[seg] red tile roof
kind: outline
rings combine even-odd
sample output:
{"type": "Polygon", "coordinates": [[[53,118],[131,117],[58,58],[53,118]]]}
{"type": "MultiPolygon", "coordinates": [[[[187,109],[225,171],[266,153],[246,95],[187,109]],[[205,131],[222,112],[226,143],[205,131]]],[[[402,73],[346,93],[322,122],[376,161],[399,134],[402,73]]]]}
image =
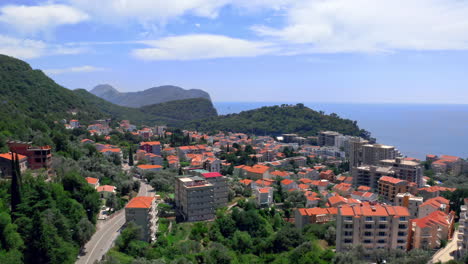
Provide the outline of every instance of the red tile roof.
{"type": "Polygon", "coordinates": [[[244,180],[240,180],[239,182],[245,185],[249,185],[254,181],[247,179],[242,179],[244,180]]]}
{"type": "Polygon", "coordinates": [[[211,178],[218,177],[222,177],[223,175],[218,172],[211,172],[209,173],[202,173],[201,175],[205,178],[211,178]]]}
{"type": "Polygon", "coordinates": [[[96,189],[98,193],[99,192],[114,192],[116,187],[114,186],[108,185],[104,185],[102,186],[101,186],[96,189]]]}
{"type": "Polygon", "coordinates": [[[99,180],[96,178],[88,177],[84,179],[90,184],[97,184],[99,180]]]}
{"type": "MultiPolygon", "coordinates": [[[[0,153],[0,158],[3,158],[8,160],[12,160],[11,155],[11,153],[2,153],[1,155],[0,153]]],[[[17,154],[20,161],[21,160],[25,159],[28,157],[20,154],[17,154]]],[[[16,154],[14,154],[15,156],[16,158],[16,154]]]]}
{"type": "Polygon", "coordinates": [[[363,204],[351,205],[342,205],[338,210],[341,215],[346,216],[354,216],[358,217],[363,216],[409,216],[409,212],[407,208],[399,206],[379,205],[381,204],[371,205],[368,203],[361,203],[363,204]]]}
{"type": "Polygon", "coordinates": [[[156,198],[152,197],[142,196],[138,196],[134,198],[127,204],[125,208],[151,208],[153,200],[156,198]]]}
{"type": "Polygon", "coordinates": [[[400,179],[387,176],[382,176],[379,180],[379,182],[385,182],[393,184],[397,184],[407,182],[404,180],[400,179]]]}
{"type": "Polygon", "coordinates": [[[153,165],[141,164],[143,165],[138,165],[137,167],[144,170],[149,169],[164,168],[160,165],[153,165]]]}
{"type": "Polygon", "coordinates": [[[140,146],[147,145],[152,145],[150,146],[156,145],[160,145],[162,144],[158,141],[151,141],[147,142],[140,142],[140,146]]]}

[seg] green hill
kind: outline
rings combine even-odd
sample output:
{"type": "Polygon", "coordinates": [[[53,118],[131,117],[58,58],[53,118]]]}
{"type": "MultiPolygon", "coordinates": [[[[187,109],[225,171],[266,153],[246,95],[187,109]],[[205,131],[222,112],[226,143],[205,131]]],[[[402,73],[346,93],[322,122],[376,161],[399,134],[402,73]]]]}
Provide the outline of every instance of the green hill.
{"type": "Polygon", "coordinates": [[[63,119],[77,119],[84,124],[88,124],[94,120],[104,118],[111,118],[117,121],[127,119],[136,124],[145,124],[150,125],[159,124],[175,125],[188,120],[217,116],[216,111],[210,101],[202,98],[173,101],[161,104],[146,106],[142,108],[132,108],[119,106],[106,101],[84,90],[78,90],[72,91],[59,85],[39,70],[33,70],[26,62],[4,55],[0,55],[0,104],[2,108],[0,112],[0,149],[7,138],[12,138],[22,140],[41,142],[48,142],[33,139],[40,137],[47,138],[54,130],[63,129],[63,125],[58,122],[63,119]],[[76,115],[70,113],[75,111],[76,115]]]}
{"type": "Polygon", "coordinates": [[[279,135],[285,133],[297,133],[304,136],[316,135],[319,131],[328,130],[337,131],[347,135],[361,136],[365,138],[369,138],[371,134],[367,131],[359,128],[356,121],[341,118],[335,114],[327,115],[322,112],[318,112],[306,107],[301,103],[296,105],[286,105],[266,107],[242,112],[238,114],[230,114],[201,120],[191,121],[184,124],[185,127],[204,131],[215,131],[220,130],[247,133],[253,133],[259,135],[279,135]]]}

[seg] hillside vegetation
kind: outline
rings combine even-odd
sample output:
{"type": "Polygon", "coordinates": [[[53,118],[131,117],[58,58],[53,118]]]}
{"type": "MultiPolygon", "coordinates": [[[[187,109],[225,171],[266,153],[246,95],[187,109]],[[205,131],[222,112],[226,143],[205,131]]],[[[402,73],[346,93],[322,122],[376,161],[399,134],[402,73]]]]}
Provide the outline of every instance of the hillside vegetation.
{"type": "Polygon", "coordinates": [[[361,136],[365,138],[369,138],[371,134],[367,131],[359,128],[356,121],[341,118],[335,114],[326,115],[322,112],[318,112],[306,107],[301,103],[296,105],[286,105],[266,107],[242,112],[238,114],[231,114],[210,118],[188,122],[184,126],[203,131],[214,131],[221,130],[255,134],[260,135],[278,135],[284,133],[297,133],[305,136],[316,135],[319,131],[326,130],[331,130],[340,132],[347,135],[361,136]]]}

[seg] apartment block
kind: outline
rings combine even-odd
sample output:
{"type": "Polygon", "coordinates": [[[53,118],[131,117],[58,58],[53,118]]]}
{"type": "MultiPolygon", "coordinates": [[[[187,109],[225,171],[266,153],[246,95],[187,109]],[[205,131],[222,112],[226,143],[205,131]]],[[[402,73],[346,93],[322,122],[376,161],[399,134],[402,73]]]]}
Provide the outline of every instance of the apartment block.
{"type": "Polygon", "coordinates": [[[196,176],[185,176],[176,178],[175,191],[175,198],[177,213],[186,221],[192,222],[193,221],[201,221],[213,219],[215,214],[214,186],[202,177],[196,176]]]}
{"type": "Polygon", "coordinates": [[[269,207],[273,202],[273,188],[271,187],[259,187],[254,190],[254,193],[256,197],[256,202],[258,206],[263,207],[269,207]]]}
{"type": "Polygon", "coordinates": [[[468,254],[468,205],[462,205],[461,208],[459,220],[458,238],[457,243],[458,251],[457,249],[457,254],[459,257],[463,257],[464,255],[468,254]]]}
{"type": "Polygon", "coordinates": [[[410,214],[410,218],[412,219],[420,217],[419,216],[419,208],[420,206],[423,202],[423,197],[418,197],[413,195],[409,193],[398,193],[396,196],[395,201],[395,205],[400,206],[402,206],[408,208],[410,214]]]}
{"type": "Polygon", "coordinates": [[[375,190],[379,189],[378,188],[378,180],[383,176],[394,176],[394,172],[390,167],[368,166],[362,166],[358,167],[353,167],[351,172],[353,179],[353,186],[367,186],[375,190]]]}
{"type": "Polygon", "coordinates": [[[149,142],[142,142],[141,141],[139,149],[144,150],[148,153],[150,153],[161,156],[161,143],[158,141],[151,141],[149,142]]]}
{"type": "Polygon", "coordinates": [[[396,199],[397,194],[407,192],[408,186],[408,182],[400,179],[387,176],[384,176],[379,179],[378,184],[378,193],[382,198],[391,203],[394,204],[396,199]]]}
{"type": "Polygon", "coordinates": [[[366,144],[362,146],[362,164],[371,165],[378,165],[381,160],[391,159],[395,159],[397,154],[397,152],[393,146],[384,145],[380,144],[366,144]]]}
{"type": "Polygon", "coordinates": [[[394,177],[405,180],[409,182],[413,182],[416,183],[418,188],[423,187],[423,169],[420,163],[415,161],[406,160],[401,157],[398,157],[394,159],[388,159],[379,161],[381,166],[387,166],[391,167],[394,172],[394,177]]]}
{"type": "Polygon", "coordinates": [[[348,154],[350,163],[350,167],[357,167],[362,165],[363,155],[363,146],[369,144],[369,141],[365,140],[361,138],[354,138],[350,140],[349,145],[349,152],[348,154]]]}
{"type": "Polygon", "coordinates": [[[126,205],[125,209],[125,213],[126,223],[133,222],[137,225],[141,227],[140,239],[144,241],[151,242],[155,240],[156,227],[157,219],[157,208],[156,203],[154,197],[139,196],[134,198],[126,205]]]}
{"type": "Polygon", "coordinates": [[[224,176],[217,172],[211,172],[209,173],[203,173],[202,176],[206,181],[213,185],[214,191],[213,190],[214,196],[214,204],[215,208],[218,208],[227,206],[228,200],[228,196],[229,190],[227,182],[227,177],[224,176]]]}
{"type": "Polygon", "coordinates": [[[454,229],[454,212],[447,214],[440,211],[436,211],[425,217],[411,220],[411,227],[410,234],[409,249],[420,249],[420,248],[428,250],[440,248],[442,240],[448,240],[452,237],[454,229]]]}
{"type": "Polygon", "coordinates": [[[338,208],[336,238],[336,251],[344,251],[356,244],[362,244],[367,249],[406,249],[409,229],[409,213],[407,208],[398,206],[380,205],[371,205],[367,203],[353,205],[344,205],[338,208]]]}
{"type": "Polygon", "coordinates": [[[335,146],[335,138],[341,135],[340,133],[332,131],[323,131],[318,133],[318,145],[321,146],[335,146]]]}

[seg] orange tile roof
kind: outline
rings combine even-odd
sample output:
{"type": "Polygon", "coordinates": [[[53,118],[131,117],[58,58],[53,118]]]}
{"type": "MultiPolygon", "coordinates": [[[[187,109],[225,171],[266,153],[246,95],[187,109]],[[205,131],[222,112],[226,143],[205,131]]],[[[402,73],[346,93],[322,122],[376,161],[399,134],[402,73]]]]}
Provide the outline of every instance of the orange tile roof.
{"type": "Polygon", "coordinates": [[[386,182],[394,184],[397,184],[407,182],[404,180],[400,179],[387,176],[382,176],[379,180],[379,182],[386,182]]]}
{"type": "Polygon", "coordinates": [[[399,206],[379,205],[381,204],[371,205],[368,203],[361,203],[363,204],[349,205],[343,205],[338,209],[342,216],[354,216],[358,217],[363,216],[409,216],[409,212],[407,208],[399,206]]]}
{"type": "Polygon", "coordinates": [[[260,188],[257,190],[261,193],[269,193],[271,188],[260,188]]]}
{"type": "MultiPolygon", "coordinates": [[[[0,158],[3,158],[8,160],[12,160],[11,156],[11,152],[9,153],[4,153],[0,154],[0,158]]],[[[19,159],[22,160],[27,158],[28,157],[20,154],[17,154],[19,159]]],[[[16,154],[14,154],[15,156],[16,158],[16,154]]]]}
{"type": "Polygon", "coordinates": [[[153,165],[141,164],[143,165],[138,165],[137,167],[144,170],[149,169],[164,168],[160,165],[153,165]]]}
{"type": "Polygon", "coordinates": [[[116,188],[117,187],[110,185],[104,185],[102,186],[101,186],[96,189],[98,193],[99,192],[114,192],[116,188]]]}
{"type": "Polygon", "coordinates": [[[270,167],[262,165],[258,165],[258,164],[251,167],[249,166],[245,166],[243,169],[249,172],[253,173],[257,173],[262,174],[266,172],[270,169],[270,167]]]}
{"type": "Polygon", "coordinates": [[[456,190],[456,188],[451,188],[439,186],[433,186],[429,187],[419,188],[418,191],[423,191],[432,193],[433,192],[437,192],[450,191],[452,192],[456,190]]]}
{"type": "Polygon", "coordinates": [[[245,185],[249,185],[254,181],[247,179],[242,179],[244,180],[240,180],[239,182],[245,185]]]}
{"type": "Polygon", "coordinates": [[[85,178],[85,180],[90,184],[97,184],[99,180],[96,178],[90,177],[85,178]]]}
{"type": "Polygon", "coordinates": [[[120,153],[121,151],[121,149],[119,148],[106,148],[104,149],[103,149],[99,152],[103,153],[107,152],[120,153]]]}
{"type": "Polygon", "coordinates": [[[140,142],[140,146],[147,145],[152,145],[150,146],[156,145],[160,145],[162,144],[158,141],[151,141],[147,142],[140,142]]]}
{"type": "Polygon", "coordinates": [[[439,196],[427,200],[418,207],[423,207],[428,205],[433,207],[437,209],[439,209],[443,204],[447,206],[448,206],[450,202],[446,198],[439,196]]]}
{"type": "Polygon", "coordinates": [[[269,174],[281,177],[286,177],[290,175],[290,173],[286,171],[281,171],[277,170],[272,172],[269,174]]]}
{"type": "Polygon", "coordinates": [[[450,218],[449,215],[441,211],[435,211],[425,217],[411,220],[413,224],[414,223],[421,228],[423,228],[431,226],[439,226],[441,225],[449,227],[451,223],[449,221],[450,218]]]}
{"type": "Polygon", "coordinates": [[[337,208],[324,208],[317,207],[313,208],[300,208],[298,209],[301,215],[305,216],[320,215],[327,214],[332,215],[336,215],[337,213],[337,208]]]}
{"type": "Polygon", "coordinates": [[[153,200],[156,198],[152,197],[142,196],[138,196],[134,198],[127,204],[125,208],[151,208],[153,200]]]}
{"type": "Polygon", "coordinates": [[[285,179],[281,181],[281,184],[286,185],[288,185],[293,183],[295,182],[289,179],[285,179]]]}

